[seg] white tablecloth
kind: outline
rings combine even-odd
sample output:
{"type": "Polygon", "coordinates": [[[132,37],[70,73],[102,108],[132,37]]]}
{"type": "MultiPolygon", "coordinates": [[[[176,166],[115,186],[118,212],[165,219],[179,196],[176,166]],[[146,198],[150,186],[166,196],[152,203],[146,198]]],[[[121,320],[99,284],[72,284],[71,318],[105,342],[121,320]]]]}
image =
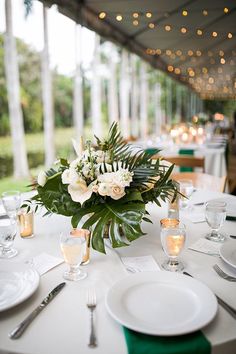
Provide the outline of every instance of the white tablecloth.
{"type": "MultiPolygon", "coordinates": [[[[127,350],[122,327],[110,317],[105,308],[105,296],[108,290],[115,282],[128,274],[116,253],[108,248],[106,256],[93,250],[90,263],[83,268],[88,272],[88,276],[85,280],[78,282],[67,282],[66,286],[61,292],[33,322],[19,340],[9,340],[8,333],[27,316],[56,285],[63,281],[62,274],[66,266],[64,263],[45,274],[41,276],[39,288],[31,298],[17,306],[0,314],[0,353],[49,354],[84,354],[92,352],[98,354],[126,354],[127,350]],[[89,313],[86,307],[86,293],[89,287],[96,288],[98,303],[96,313],[95,323],[98,340],[98,347],[93,349],[88,348],[89,328],[89,313]]],[[[70,222],[68,218],[55,215],[43,219],[39,214],[35,219],[35,237],[29,240],[18,237],[15,241],[15,246],[19,251],[18,256],[10,260],[0,262],[0,267],[3,262],[13,262],[24,261],[43,252],[60,257],[59,238],[60,231],[70,228],[70,222]]],[[[236,283],[230,283],[220,278],[212,269],[212,265],[217,263],[222,265],[222,261],[216,257],[199,253],[186,249],[182,256],[187,271],[206,284],[216,293],[236,309],[236,283]]],[[[161,248],[159,227],[160,219],[167,216],[166,204],[161,209],[152,204],[149,208],[153,224],[144,223],[144,230],[148,234],[133,242],[130,246],[119,250],[123,256],[135,256],[152,255],[160,265],[165,257],[161,248]]],[[[236,354],[236,321],[220,306],[216,318],[203,331],[213,347],[213,354],[225,353],[230,354],[236,354]]],[[[187,246],[194,242],[210,230],[206,223],[193,224],[186,219],[185,223],[187,228],[187,246]]],[[[231,198],[236,201],[235,197],[212,192],[207,193],[198,191],[192,196],[197,201],[206,198],[220,197],[231,198]]],[[[229,234],[235,234],[235,222],[226,221],[223,227],[224,231],[229,234]]]]}

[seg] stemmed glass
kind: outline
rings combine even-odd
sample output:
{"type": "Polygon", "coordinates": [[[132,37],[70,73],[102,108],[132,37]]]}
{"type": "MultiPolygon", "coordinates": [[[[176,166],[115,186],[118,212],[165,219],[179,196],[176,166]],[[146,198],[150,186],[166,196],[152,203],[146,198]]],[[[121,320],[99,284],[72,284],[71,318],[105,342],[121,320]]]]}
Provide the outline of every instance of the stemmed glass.
{"type": "Polygon", "coordinates": [[[19,211],[21,203],[21,196],[19,191],[7,191],[2,193],[2,202],[6,212],[9,217],[9,218],[17,220],[17,215],[19,211]]]}
{"type": "Polygon", "coordinates": [[[186,236],[186,229],[184,224],[180,223],[175,219],[164,219],[164,222],[161,222],[161,241],[162,247],[164,251],[168,258],[162,265],[161,265],[163,269],[174,272],[179,271],[183,271],[184,267],[183,263],[179,260],[179,256],[183,249],[185,244],[186,236]]]}
{"type": "Polygon", "coordinates": [[[226,238],[224,234],[219,233],[219,230],[223,224],[226,218],[226,203],[222,201],[210,201],[206,203],[205,216],[206,220],[208,224],[211,228],[212,229],[210,233],[206,235],[206,238],[212,241],[219,242],[224,242],[225,238],[226,238]]]}
{"type": "Polygon", "coordinates": [[[16,235],[17,233],[17,223],[15,219],[7,218],[8,219],[3,218],[5,219],[0,219],[0,258],[5,258],[5,259],[14,257],[18,252],[16,249],[12,248],[13,243],[16,235]]]}
{"type": "Polygon", "coordinates": [[[88,274],[81,270],[80,271],[79,267],[82,261],[83,256],[85,252],[86,244],[86,240],[85,236],[81,236],[81,234],[78,238],[76,235],[72,235],[69,231],[68,233],[62,233],[60,237],[60,244],[63,255],[65,262],[69,265],[69,269],[65,271],[63,276],[67,280],[76,281],[84,279],[87,275],[88,274]]]}
{"type": "Polygon", "coordinates": [[[180,192],[187,198],[181,197],[180,200],[180,208],[185,210],[190,208],[189,204],[189,200],[194,190],[193,184],[191,180],[184,179],[179,182],[180,186],[180,192]]]}

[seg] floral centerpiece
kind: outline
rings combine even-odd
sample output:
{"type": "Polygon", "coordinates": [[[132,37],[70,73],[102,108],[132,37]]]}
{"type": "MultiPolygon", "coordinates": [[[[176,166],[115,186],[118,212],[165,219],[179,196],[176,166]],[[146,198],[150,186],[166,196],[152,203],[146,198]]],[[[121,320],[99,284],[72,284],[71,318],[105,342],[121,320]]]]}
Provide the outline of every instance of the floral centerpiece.
{"type": "Polygon", "coordinates": [[[75,229],[79,222],[83,222],[82,228],[92,228],[92,248],[105,253],[103,233],[107,230],[113,248],[125,246],[145,233],[141,230],[141,221],[151,222],[146,209],[146,203],[153,202],[160,206],[160,201],[172,198],[177,192],[174,182],[170,178],[173,167],[166,167],[160,159],[152,159],[158,150],[148,153],[142,150],[135,152],[130,145],[125,143],[119,131],[117,122],[111,126],[107,139],[103,141],[96,137],[96,146],[92,146],[91,142],[87,142],[83,151],[74,142],[77,158],[71,162],[65,159],[60,159],[54,167],[45,172],[41,172],[38,177],[38,181],[33,184],[38,193],[31,199],[37,206],[44,206],[47,210],[46,214],[55,213],[70,217],[72,225],[75,229]]]}

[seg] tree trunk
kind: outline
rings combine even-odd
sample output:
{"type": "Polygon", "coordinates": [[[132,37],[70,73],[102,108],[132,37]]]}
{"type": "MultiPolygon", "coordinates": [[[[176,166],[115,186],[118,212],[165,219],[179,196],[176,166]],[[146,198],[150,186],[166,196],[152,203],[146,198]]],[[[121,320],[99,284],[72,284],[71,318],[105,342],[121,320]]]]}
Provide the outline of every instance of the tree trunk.
{"type": "Polygon", "coordinates": [[[159,136],[161,135],[162,119],[161,100],[161,86],[159,82],[156,82],[154,88],[154,93],[155,111],[155,133],[158,137],[159,136]]]}
{"type": "Polygon", "coordinates": [[[124,138],[130,137],[129,111],[129,83],[128,62],[128,52],[124,49],[122,50],[121,59],[121,63],[120,84],[120,88],[119,86],[120,94],[120,121],[121,131],[124,138]]]}
{"type": "Polygon", "coordinates": [[[139,102],[139,91],[138,87],[137,70],[137,56],[133,54],[131,56],[131,135],[135,138],[139,136],[138,112],[139,102]]]}
{"type": "Polygon", "coordinates": [[[44,48],[42,54],[42,97],[43,103],[44,125],[44,134],[45,156],[45,165],[47,168],[51,166],[55,159],[55,154],[54,131],[54,115],[52,93],[52,80],[49,61],[48,35],[48,10],[44,4],[43,9],[44,33],[44,48]]]}
{"type": "Polygon", "coordinates": [[[83,137],[84,118],[83,99],[83,81],[81,68],[82,56],[81,44],[82,40],[82,27],[79,25],[75,24],[75,55],[76,65],[74,81],[74,85],[73,106],[73,114],[74,124],[76,132],[76,138],[79,139],[82,135],[83,137]]]}
{"type": "Polygon", "coordinates": [[[145,62],[141,61],[140,72],[140,78],[141,82],[140,83],[140,119],[141,127],[140,125],[141,134],[141,138],[145,140],[147,139],[148,135],[148,111],[147,113],[148,105],[148,90],[147,71],[147,65],[145,62]]]}
{"type": "Polygon", "coordinates": [[[102,135],[102,126],[101,105],[101,81],[99,72],[100,66],[100,39],[99,35],[95,34],[95,43],[94,52],[93,65],[92,69],[93,75],[91,86],[91,104],[92,124],[92,128],[93,132],[96,136],[101,137],[102,135]]]}
{"type": "Polygon", "coordinates": [[[111,52],[109,65],[110,69],[110,76],[108,82],[108,106],[109,124],[111,125],[113,122],[118,121],[119,117],[118,108],[118,103],[117,82],[117,71],[116,73],[117,66],[114,60],[112,55],[115,51],[115,47],[112,43],[111,46],[111,52]]]}
{"type": "Polygon", "coordinates": [[[26,149],[24,137],[24,128],[22,111],[20,101],[20,87],[19,78],[18,63],[16,45],[15,39],[13,35],[12,12],[12,5],[11,0],[5,0],[6,24],[6,32],[4,38],[5,69],[7,86],[10,123],[12,141],[13,153],[14,177],[17,178],[21,178],[29,175],[26,149]]]}

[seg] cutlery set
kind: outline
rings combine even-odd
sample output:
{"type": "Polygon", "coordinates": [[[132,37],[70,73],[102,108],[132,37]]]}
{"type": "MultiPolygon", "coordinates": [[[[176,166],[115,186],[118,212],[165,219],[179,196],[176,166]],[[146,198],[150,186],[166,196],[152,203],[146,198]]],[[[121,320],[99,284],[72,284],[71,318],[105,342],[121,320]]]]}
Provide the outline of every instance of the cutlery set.
{"type": "MultiPolygon", "coordinates": [[[[9,338],[12,339],[16,339],[20,338],[27,328],[43,309],[45,309],[48,304],[57,296],[67,283],[63,282],[62,282],[54,288],[30,314],[18,325],[9,333],[9,338]]],[[[90,319],[90,335],[88,347],[96,347],[97,345],[97,340],[95,332],[94,323],[94,311],[96,308],[97,303],[96,298],[96,292],[91,290],[87,292],[87,306],[90,311],[91,314],[90,319]]]]}

